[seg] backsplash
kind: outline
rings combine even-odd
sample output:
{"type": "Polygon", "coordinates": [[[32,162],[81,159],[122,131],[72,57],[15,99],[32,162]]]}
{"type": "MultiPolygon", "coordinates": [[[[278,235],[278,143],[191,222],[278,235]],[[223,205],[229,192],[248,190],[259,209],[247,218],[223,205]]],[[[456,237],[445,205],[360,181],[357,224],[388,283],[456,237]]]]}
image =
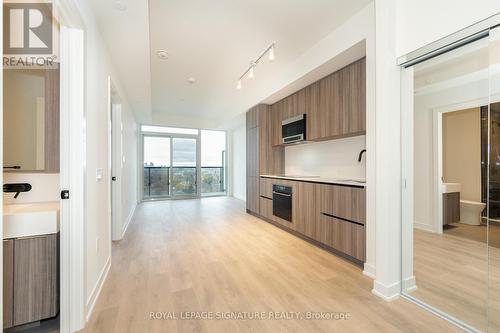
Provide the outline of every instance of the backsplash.
{"type": "Polygon", "coordinates": [[[32,190],[28,192],[20,193],[17,199],[14,199],[14,193],[4,193],[3,196],[4,204],[15,204],[24,203],[41,202],[58,201],[60,198],[60,174],[30,173],[13,173],[7,172],[3,174],[3,183],[28,183],[32,185],[32,190]]]}
{"type": "Polygon", "coordinates": [[[366,154],[363,155],[361,163],[358,160],[358,156],[361,150],[366,148],[366,135],[341,139],[288,146],[285,149],[285,174],[290,175],[313,176],[319,176],[329,178],[347,178],[366,179],[366,154]]]}

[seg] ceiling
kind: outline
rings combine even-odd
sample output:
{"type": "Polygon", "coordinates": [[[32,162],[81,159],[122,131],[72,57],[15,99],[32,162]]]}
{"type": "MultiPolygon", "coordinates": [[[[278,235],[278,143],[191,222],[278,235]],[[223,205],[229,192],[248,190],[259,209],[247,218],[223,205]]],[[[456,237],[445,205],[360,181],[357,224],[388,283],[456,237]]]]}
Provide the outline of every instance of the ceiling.
{"type": "Polygon", "coordinates": [[[196,0],[129,0],[120,0],[128,7],[124,12],[112,8],[113,0],[90,0],[105,40],[128,99],[136,113],[138,121],[181,126],[218,127],[224,119],[231,118],[246,110],[250,103],[256,104],[262,100],[248,101],[254,92],[283,73],[297,58],[370,2],[370,0],[245,0],[220,0],[216,1],[196,0]],[[265,58],[257,67],[254,80],[244,78],[242,90],[235,89],[238,77],[257,56],[273,41],[276,41],[276,61],[270,64],[265,58]],[[169,59],[160,59],[156,54],[156,50],[167,50],[169,59]],[[189,83],[188,78],[195,78],[195,83],[189,83]]]}

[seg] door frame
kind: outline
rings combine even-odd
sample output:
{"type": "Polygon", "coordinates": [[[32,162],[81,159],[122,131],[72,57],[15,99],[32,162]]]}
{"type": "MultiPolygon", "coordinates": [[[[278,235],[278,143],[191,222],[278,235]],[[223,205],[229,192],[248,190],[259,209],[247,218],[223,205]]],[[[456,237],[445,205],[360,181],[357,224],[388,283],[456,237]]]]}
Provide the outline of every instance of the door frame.
{"type": "Polygon", "coordinates": [[[140,168],[141,172],[141,176],[140,197],[142,202],[160,200],[185,199],[201,198],[201,145],[200,147],[201,139],[201,133],[199,129],[197,135],[185,134],[162,133],[154,132],[140,132],[141,138],[140,142],[141,148],[140,150],[141,154],[141,164],[140,168]],[[170,149],[169,184],[169,196],[161,196],[154,198],[144,198],[144,177],[143,173],[144,163],[144,137],[162,137],[170,139],[170,149]],[[177,138],[192,139],[196,139],[196,192],[194,195],[172,196],[172,184],[171,180],[173,164],[173,140],[177,138]]]}
{"type": "Polygon", "coordinates": [[[82,329],[85,325],[85,244],[85,185],[85,119],[85,26],[77,5],[71,0],[61,0],[56,2],[54,7],[59,16],[60,30],[60,57],[61,61],[60,108],[60,121],[61,129],[60,133],[61,163],[60,171],[61,189],[70,189],[70,200],[61,200],[60,214],[61,218],[60,237],[60,332],[72,332],[82,329]]]}
{"type": "Polygon", "coordinates": [[[122,104],[114,101],[113,97],[117,92],[114,86],[111,76],[108,76],[108,163],[108,171],[111,176],[110,180],[108,197],[110,205],[108,214],[109,218],[111,241],[116,240],[121,240],[123,236],[123,223],[122,190],[123,152],[123,141],[122,104]],[[115,182],[111,179],[115,177],[115,182]]]}

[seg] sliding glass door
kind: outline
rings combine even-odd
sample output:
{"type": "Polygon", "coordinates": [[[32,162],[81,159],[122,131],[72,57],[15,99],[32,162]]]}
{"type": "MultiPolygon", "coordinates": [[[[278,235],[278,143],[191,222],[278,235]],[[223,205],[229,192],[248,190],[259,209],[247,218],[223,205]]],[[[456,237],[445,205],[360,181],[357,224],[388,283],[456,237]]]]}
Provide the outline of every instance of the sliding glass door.
{"type": "Polygon", "coordinates": [[[147,200],[176,197],[193,197],[198,195],[198,157],[199,153],[198,146],[198,137],[157,135],[143,135],[143,199],[147,200]]]}
{"type": "Polygon", "coordinates": [[[169,188],[170,178],[171,154],[170,155],[171,137],[154,136],[143,136],[143,150],[144,154],[143,159],[143,198],[147,199],[167,197],[170,196],[170,186],[169,188]]]}
{"type": "Polygon", "coordinates": [[[197,166],[197,138],[188,138],[172,137],[172,167],[171,184],[172,196],[177,197],[182,197],[197,196],[197,177],[198,173],[197,166]]]}
{"type": "Polygon", "coordinates": [[[141,125],[143,152],[143,183],[142,196],[143,200],[149,200],[169,198],[188,198],[206,196],[225,195],[227,191],[226,186],[227,180],[226,131],[204,130],[141,125]]]}
{"type": "Polygon", "coordinates": [[[205,196],[224,195],[226,191],[226,133],[222,131],[201,130],[201,195],[205,196]]]}

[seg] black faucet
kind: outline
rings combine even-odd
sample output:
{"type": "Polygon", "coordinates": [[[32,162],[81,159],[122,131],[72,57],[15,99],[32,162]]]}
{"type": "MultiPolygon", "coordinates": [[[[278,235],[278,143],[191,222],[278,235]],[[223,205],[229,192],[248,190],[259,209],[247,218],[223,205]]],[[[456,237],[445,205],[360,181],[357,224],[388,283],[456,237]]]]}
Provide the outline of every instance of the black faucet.
{"type": "Polygon", "coordinates": [[[27,183],[8,183],[3,185],[3,192],[6,193],[15,193],[14,198],[16,198],[19,196],[20,192],[29,192],[32,188],[31,184],[27,183]]]}
{"type": "Polygon", "coordinates": [[[358,158],[358,162],[361,162],[362,157],[363,153],[366,153],[366,149],[364,149],[360,151],[358,158]]]}

